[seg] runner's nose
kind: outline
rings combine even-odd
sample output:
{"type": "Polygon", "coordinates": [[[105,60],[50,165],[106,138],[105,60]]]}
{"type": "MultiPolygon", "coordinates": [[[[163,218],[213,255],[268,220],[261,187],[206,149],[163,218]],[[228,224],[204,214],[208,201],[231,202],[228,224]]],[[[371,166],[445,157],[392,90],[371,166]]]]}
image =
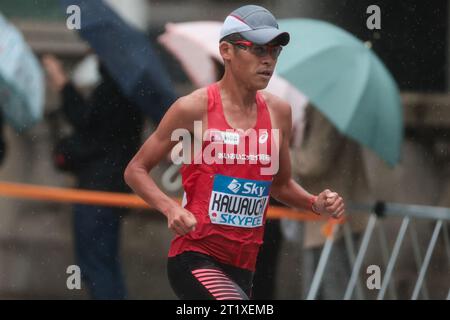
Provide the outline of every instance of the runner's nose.
{"type": "Polygon", "coordinates": [[[267,55],[263,57],[262,56],[261,60],[264,65],[269,67],[271,66],[273,62],[272,63],[273,59],[269,56],[271,55],[267,55]]]}

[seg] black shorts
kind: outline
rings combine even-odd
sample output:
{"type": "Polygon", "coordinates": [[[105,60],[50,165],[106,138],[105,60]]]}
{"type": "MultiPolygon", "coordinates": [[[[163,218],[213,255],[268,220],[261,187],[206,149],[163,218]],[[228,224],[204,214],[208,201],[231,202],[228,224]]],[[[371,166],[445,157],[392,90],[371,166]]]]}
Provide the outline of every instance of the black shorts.
{"type": "Polygon", "coordinates": [[[189,251],[180,254],[174,257],[169,257],[167,267],[170,284],[175,293],[179,299],[196,300],[248,300],[251,295],[253,272],[218,262],[213,257],[200,253],[189,251]]]}

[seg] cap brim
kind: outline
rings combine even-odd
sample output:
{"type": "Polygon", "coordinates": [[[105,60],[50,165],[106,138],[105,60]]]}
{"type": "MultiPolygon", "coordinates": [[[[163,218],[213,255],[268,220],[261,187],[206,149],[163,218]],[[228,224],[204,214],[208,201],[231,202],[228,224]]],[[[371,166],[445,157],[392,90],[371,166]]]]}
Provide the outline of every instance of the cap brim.
{"type": "Polygon", "coordinates": [[[275,28],[263,28],[265,29],[260,29],[241,32],[240,33],[244,38],[254,43],[259,45],[263,45],[276,40],[280,45],[284,46],[288,44],[290,40],[290,36],[289,33],[281,31],[275,28]]]}

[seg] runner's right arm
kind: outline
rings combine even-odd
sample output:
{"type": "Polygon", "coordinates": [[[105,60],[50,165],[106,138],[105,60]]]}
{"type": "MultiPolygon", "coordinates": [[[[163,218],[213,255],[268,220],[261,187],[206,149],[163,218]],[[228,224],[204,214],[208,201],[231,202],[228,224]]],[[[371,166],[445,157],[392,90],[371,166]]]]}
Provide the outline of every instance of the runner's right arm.
{"type": "Polygon", "coordinates": [[[128,165],[124,173],[124,178],[127,184],[132,188],[134,192],[150,205],[162,213],[168,218],[168,228],[180,235],[184,235],[194,229],[197,222],[193,214],[183,208],[176,202],[159,189],[149,173],[170,151],[178,141],[171,141],[172,132],[177,129],[186,129],[190,132],[193,132],[194,121],[198,120],[202,120],[202,115],[203,109],[206,109],[206,98],[204,98],[201,90],[198,90],[193,93],[177,100],[168,110],[155,131],[146,141],[128,165]]]}

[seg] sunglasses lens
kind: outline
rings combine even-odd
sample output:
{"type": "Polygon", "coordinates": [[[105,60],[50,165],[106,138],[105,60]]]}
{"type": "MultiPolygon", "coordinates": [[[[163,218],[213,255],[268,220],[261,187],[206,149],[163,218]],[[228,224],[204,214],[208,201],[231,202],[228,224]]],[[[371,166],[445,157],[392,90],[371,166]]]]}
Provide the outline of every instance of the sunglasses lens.
{"type": "Polygon", "coordinates": [[[282,50],[282,47],[280,46],[276,46],[278,47],[273,47],[272,50],[272,57],[276,59],[280,54],[282,50]]]}
{"type": "Polygon", "coordinates": [[[270,54],[273,59],[277,59],[280,54],[282,50],[282,47],[278,45],[279,46],[263,45],[257,45],[244,43],[240,41],[236,41],[238,42],[231,43],[239,48],[244,50],[249,49],[252,54],[259,57],[264,57],[269,54],[270,54]]]}
{"type": "Polygon", "coordinates": [[[252,49],[253,54],[254,54],[259,57],[264,57],[268,52],[268,47],[264,46],[253,46],[252,49]]]}
{"type": "Polygon", "coordinates": [[[253,46],[252,49],[252,53],[259,57],[264,57],[269,54],[270,54],[272,58],[277,59],[281,52],[282,48],[281,46],[253,46]]]}

